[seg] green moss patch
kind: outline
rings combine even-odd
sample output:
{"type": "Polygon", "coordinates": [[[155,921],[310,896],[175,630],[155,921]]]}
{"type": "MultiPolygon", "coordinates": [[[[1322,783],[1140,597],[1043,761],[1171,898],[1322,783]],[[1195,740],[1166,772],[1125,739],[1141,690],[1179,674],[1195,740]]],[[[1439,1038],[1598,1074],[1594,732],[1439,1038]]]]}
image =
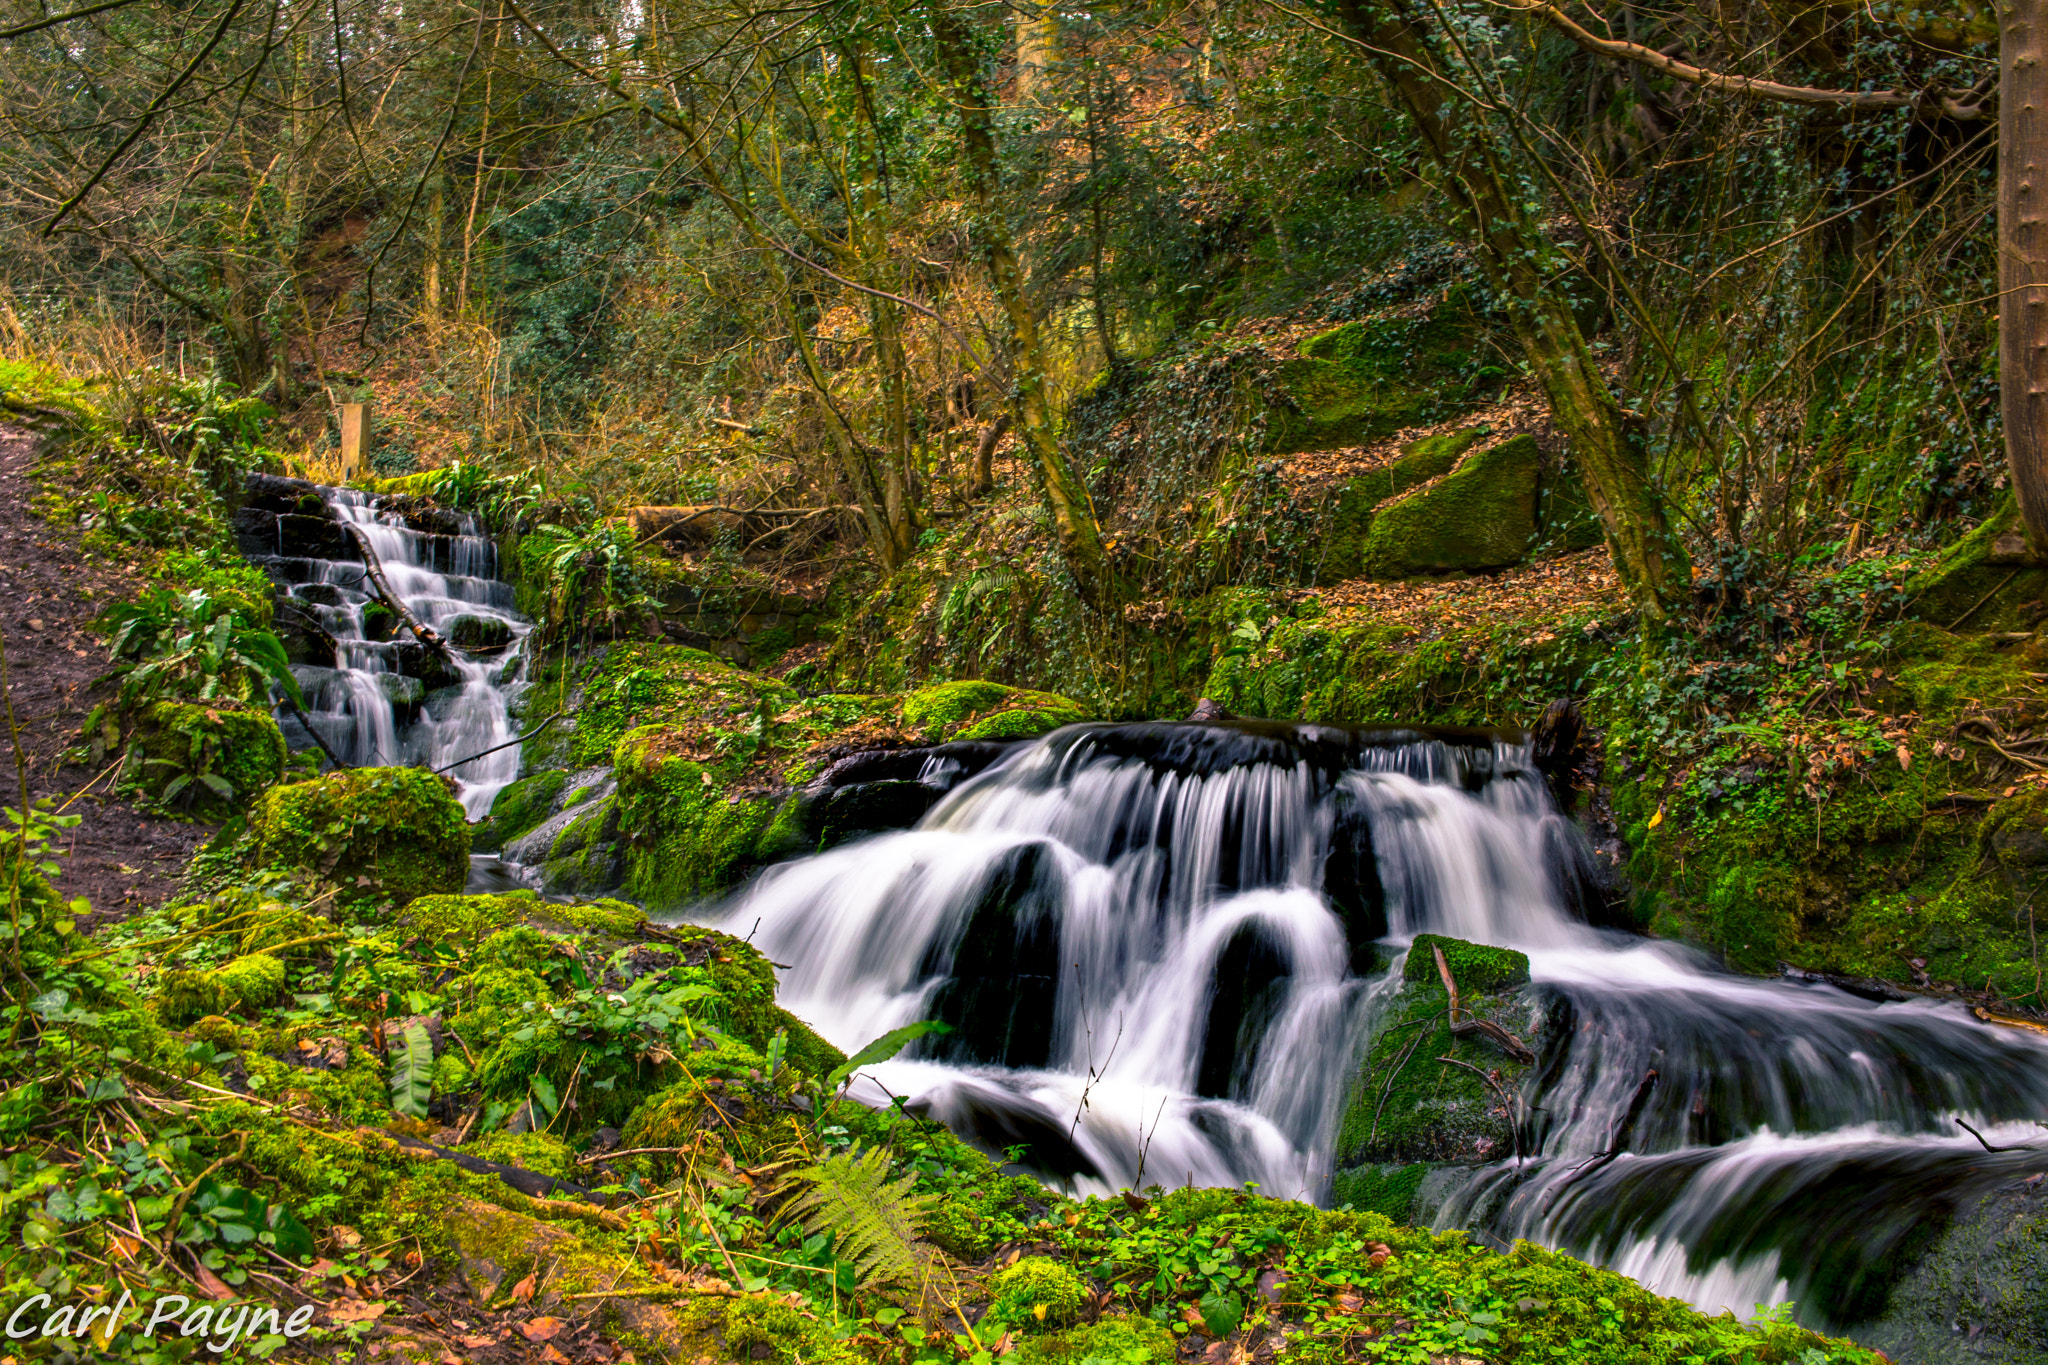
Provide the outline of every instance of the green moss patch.
{"type": "Polygon", "coordinates": [[[498,792],[485,819],[476,826],[473,837],[473,848],[480,852],[496,851],[537,827],[552,813],[555,801],[567,783],[570,774],[560,769],[533,774],[510,784],[498,792]]]}
{"type": "Polygon", "coordinates": [[[1521,562],[1537,533],[1538,493],[1544,458],[1533,437],[1521,435],[1464,456],[1450,473],[1378,508],[1363,538],[1359,558],[1362,571],[1375,577],[1401,577],[1413,574],[1502,568],[1521,562]]]}
{"type": "Polygon", "coordinates": [[[133,733],[120,778],[123,786],[139,792],[176,811],[207,819],[219,819],[244,806],[282,777],[287,751],[280,729],[268,711],[231,704],[161,701],[147,708],[133,733]]]}
{"type": "MultiPolygon", "coordinates": [[[[1481,1035],[1452,1033],[1448,996],[1436,967],[1432,949],[1441,948],[1457,982],[1463,1012],[1497,1023],[1532,1049],[1540,1051],[1544,1014],[1526,987],[1529,961],[1521,953],[1430,935],[1419,936],[1407,955],[1401,988],[1377,1028],[1346,1102],[1337,1144],[1339,1168],[1405,1165],[1421,1162],[1498,1160],[1514,1154],[1521,1113],[1517,1095],[1528,1068],[1481,1035]],[[1438,1060],[1445,1056],[1465,1064],[1457,1067],[1438,1060]]],[[[1352,1176],[1369,1197],[1380,1197],[1372,1177],[1352,1176]]]]}
{"type": "Polygon", "coordinates": [[[310,869],[345,885],[362,881],[401,903],[418,896],[459,891],[467,878],[471,835],[462,809],[447,780],[414,768],[366,768],[330,773],[316,779],[272,790],[251,810],[250,829],[256,857],[310,869]]]}

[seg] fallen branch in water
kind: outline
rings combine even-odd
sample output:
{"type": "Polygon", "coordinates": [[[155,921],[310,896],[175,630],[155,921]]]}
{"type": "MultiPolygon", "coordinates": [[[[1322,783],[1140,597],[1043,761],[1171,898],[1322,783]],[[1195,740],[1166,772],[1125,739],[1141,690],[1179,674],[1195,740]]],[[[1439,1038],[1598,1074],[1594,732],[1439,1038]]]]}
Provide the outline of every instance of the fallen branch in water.
{"type": "Polygon", "coordinates": [[[2029,1149],[2032,1144],[2005,1145],[1994,1145],[1989,1143],[1979,1131],[1960,1118],[1955,1118],[1955,1123],[1975,1138],[1987,1153],[2001,1153],[2029,1149]]]}
{"type": "Polygon", "coordinates": [[[466,756],[442,767],[431,770],[437,774],[447,772],[474,760],[509,747],[522,743],[538,735],[566,713],[559,710],[539,724],[534,729],[512,739],[478,752],[466,756]]]}
{"type": "Polygon", "coordinates": [[[1440,1056],[1436,1060],[1442,1063],[1464,1068],[1479,1076],[1495,1093],[1502,1101],[1510,1126],[1511,1140],[1515,1157],[1520,1158],[1518,1107],[1515,1100],[1491,1074],[1469,1063],[1447,1056],[1440,1056]]]}
{"type": "Polygon", "coordinates": [[[366,571],[384,603],[400,617],[402,622],[420,642],[433,649],[450,662],[454,662],[452,649],[444,637],[430,627],[420,622],[391,587],[376,552],[364,532],[355,524],[343,522],[342,527],[351,537],[364,557],[366,571]]]}
{"type": "Polygon", "coordinates": [[[1536,1059],[1533,1050],[1499,1024],[1479,1017],[1468,1010],[1464,1010],[1465,1018],[1460,1019],[1461,1009],[1460,994],[1441,947],[1432,945],[1436,966],[1449,994],[1450,1006],[1450,1027],[1453,1034],[1459,1036],[1481,1035],[1500,1048],[1514,1060],[1523,1064],[1533,1064],[1536,1059]]]}

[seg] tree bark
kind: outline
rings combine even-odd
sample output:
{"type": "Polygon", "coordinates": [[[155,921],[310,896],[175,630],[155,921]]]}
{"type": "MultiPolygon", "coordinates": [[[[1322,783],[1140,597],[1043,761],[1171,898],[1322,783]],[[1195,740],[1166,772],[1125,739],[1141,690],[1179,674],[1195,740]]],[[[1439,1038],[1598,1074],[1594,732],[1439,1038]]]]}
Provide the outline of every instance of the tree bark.
{"type": "Polygon", "coordinates": [[[1512,186],[1489,128],[1441,73],[1421,22],[1409,17],[1396,0],[1340,0],[1339,15],[1416,126],[1474,240],[1479,261],[1495,289],[1509,300],[1512,325],[1584,477],[1590,501],[1602,520],[1619,574],[1640,611],[1650,620],[1662,620],[1689,587],[1690,573],[1684,549],[1668,523],[1663,502],[1650,477],[1639,422],[1620,405],[1601,374],[1567,302],[1549,282],[1565,263],[1512,186]]]}
{"type": "Polygon", "coordinates": [[[997,197],[999,170],[990,101],[982,85],[971,46],[958,16],[937,5],[930,10],[939,66],[961,123],[965,167],[974,205],[975,226],[1005,318],[1015,384],[1013,405],[1019,437],[1038,464],[1060,546],[1070,568],[1085,592],[1098,596],[1108,591],[1106,552],[1087,487],[1061,451],[1047,391],[1047,368],[1022,269],[997,197]]]}
{"type": "Polygon", "coordinates": [[[2047,0],[2000,0],[1999,192],[1998,197],[2001,403],[2010,472],[2027,538],[2036,555],[2048,554],[2048,367],[2048,177],[2048,69],[2047,0]]]}

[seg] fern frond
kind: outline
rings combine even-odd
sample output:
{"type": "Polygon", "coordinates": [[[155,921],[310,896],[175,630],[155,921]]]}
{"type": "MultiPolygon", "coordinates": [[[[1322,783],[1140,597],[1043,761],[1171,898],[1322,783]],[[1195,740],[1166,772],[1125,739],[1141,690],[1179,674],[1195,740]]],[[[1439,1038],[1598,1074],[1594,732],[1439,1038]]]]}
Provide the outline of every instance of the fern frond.
{"type": "Polygon", "coordinates": [[[915,1175],[891,1182],[887,1150],[877,1147],[835,1154],[793,1176],[808,1187],[787,1209],[809,1232],[833,1235],[840,1258],[852,1264],[863,1283],[881,1280],[901,1281],[915,1278],[926,1260],[916,1242],[936,1196],[912,1193],[915,1175]]]}

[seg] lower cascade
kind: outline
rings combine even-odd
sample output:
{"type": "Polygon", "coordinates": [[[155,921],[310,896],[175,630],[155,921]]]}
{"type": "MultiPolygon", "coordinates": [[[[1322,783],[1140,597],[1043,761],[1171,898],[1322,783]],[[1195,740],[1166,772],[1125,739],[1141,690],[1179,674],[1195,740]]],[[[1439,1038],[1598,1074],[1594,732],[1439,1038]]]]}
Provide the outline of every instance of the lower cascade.
{"type": "Polygon", "coordinates": [[[2048,1039],[1982,1024],[1957,1004],[1866,999],[1828,984],[1734,976],[1687,947],[1593,927],[1583,919],[1590,856],[1518,738],[1470,732],[1193,722],[1073,726],[1026,745],[951,790],[915,827],[773,867],[700,917],[750,939],[784,969],[782,1002],[848,1053],[900,1025],[937,1018],[953,1028],[857,1075],[855,1093],[875,1105],[898,1101],[1075,1190],[1255,1183],[1265,1195],[1331,1201],[1340,1123],[1364,1054],[1400,999],[1407,946],[1425,932],[1525,952],[1544,1041],[1515,1101],[1515,1150],[1436,1172],[1425,1189],[1438,1228],[1470,1228],[1491,1242],[1525,1238],[1605,1264],[1711,1312],[1792,1301],[1813,1326],[1865,1318],[1876,1277],[1924,1221],[2020,1173],[2027,1156],[1991,1150],[2033,1138],[2048,1107],[2048,1039]]]}

